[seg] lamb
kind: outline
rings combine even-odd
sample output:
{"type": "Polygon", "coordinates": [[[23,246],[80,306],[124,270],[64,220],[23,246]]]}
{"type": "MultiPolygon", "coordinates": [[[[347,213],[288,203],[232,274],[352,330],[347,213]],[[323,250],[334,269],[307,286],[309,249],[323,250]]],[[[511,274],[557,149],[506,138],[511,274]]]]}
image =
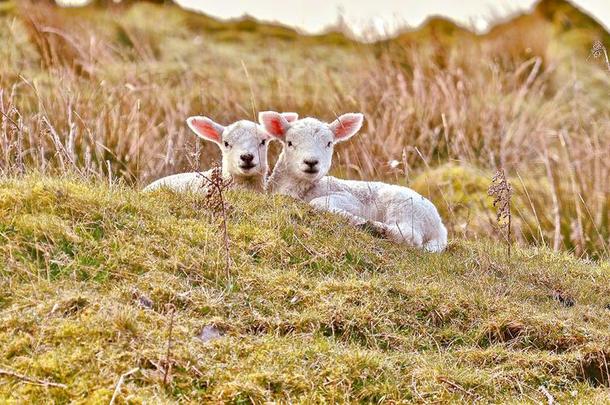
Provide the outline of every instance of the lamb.
{"type": "MultiPolygon", "coordinates": [[[[267,155],[268,142],[270,137],[263,127],[251,121],[242,120],[225,127],[206,117],[194,116],[187,119],[188,126],[200,138],[216,143],[222,152],[222,176],[226,179],[232,179],[232,186],[261,192],[265,191],[266,178],[268,170],[267,155]]],[[[155,181],[144,188],[146,192],[161,188],[165,188],[181,192],[205,192],[214,168],[202,173],[198,172],[180,173],[164,177],[155,181]]],[[[294,113],[283,113],[282,115],[287,122],[292,122],[298,119],[298,115],[294,113]]]]}
{"type": "Polygon", "coordinates": [[[267,111],[259,114],[259,121],[266,129],[269,134],[282,142],[283,148],[273,172],[268,181],[268,191],[288,195],[306,202],[319,209],[330,211],[347,217],[353,225],[368,228],[397,243],[402,243],[432,252],[442,252],[447,244],[447,232],[435,206],[428,200],[413,190],[406,187],[378,182],[344,180],[326,175],[330,169],[334,145],[347,140],[359,131],[363,122],[363,114],[346,113],[330,124],[325,123],[313,118],[306,118],[290,123],[277,112],[267,111]]]}

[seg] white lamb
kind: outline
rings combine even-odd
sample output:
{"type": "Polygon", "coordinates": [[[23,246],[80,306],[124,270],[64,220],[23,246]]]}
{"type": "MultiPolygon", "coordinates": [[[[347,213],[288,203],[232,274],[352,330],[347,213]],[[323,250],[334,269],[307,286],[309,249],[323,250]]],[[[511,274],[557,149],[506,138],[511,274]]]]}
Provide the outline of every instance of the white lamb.
{"type": "Polygon", "coordinates": [[[317,208],[337,213],[347,217],[352,224],[371,228],[383,236],[397,243],[403,243],[433,252],[442,252],[447,244],[447,232],[434,204],[416,192],[405,187],[378,182],[357,181],[345,180],[326,175],[330,169],[334,144],[348,139],[359,131],[363,122],[363,114],[344,114],[329,125],[314,118],[306,118],[290,123],[278,113],[270,111],[259,114],[259,120],[269,133],[283,143],[283,149],[268,183],[269,191],[288,195],[305,201],[317,208]]]}
{"type": "MultiPolygon", "coordinates": [[[[222,176],[226,179],[232,179],[232,186],[261,192],[265,190],[266,178],[268,170],[267,155],[268,142],[271,138],[264,128],[256,123],[245,120],[238,121],[225,127],[206,117],[194,116],[187,119],[188,126],[200,138],[216,143],[222,152],[222,176]]],[[[157,180],[145,187],[143,191],[150,191],[162,188],[166,188],[181,192],[205,192],[214,168],[204,172],[188,172],[167,176],[157,180]]],[[[299,116],[295,113],[283,113],[282,115],[288,123],[295,121],[299,116]]]]}

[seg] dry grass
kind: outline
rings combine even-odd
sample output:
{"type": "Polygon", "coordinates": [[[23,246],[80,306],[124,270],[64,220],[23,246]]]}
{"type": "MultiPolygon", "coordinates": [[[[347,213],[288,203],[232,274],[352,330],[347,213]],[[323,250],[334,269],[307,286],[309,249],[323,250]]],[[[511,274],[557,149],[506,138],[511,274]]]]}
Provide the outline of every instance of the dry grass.
{"type": "MultiPolygon", "coordinates": [[[[609,256],[610,167],[604,152],[610,149],[610,112],[607,101],[610,76],[586,60],[588,48],[570,55],[568,45],[560,46],[567,34],[557,34],[552,21],[542,24],[540,17],[520,19],[515,30],[501,29],[486,38],[467,37],[445,42],[435,34],[430,41],[417,46],[399,41],[374,45],[356,44],[345,39],[332,43],[333,36],[303,38],[288,29],[257,25],[254,21],[224,25],[174,8],[141,4],[120,12],[89,9],[64,10],[24,4],[1,19],[0,38],[11,45],[1,51],[5,62],[0,70],[1,166],[3,173],[20,173],[34,169],[48,174],[72,171],[88,176],[121,179],[138,186],[165,174],[190,168],[192,160],[202,168],[209,167],[219,154],[212,145],[198,143],[183,123],[186,116],[204,113],[221,122],[254,117],[259,109],[293,110],[327,119],[346,110],[364,111],[368,121],[361,135],[338,151],[335,172],[343,176],[409,183],[416,174],[449,162],[478,167],[489,173],[501,166],[524,184],[545,184],[542,189],[522,189],[529,204],[515,215],[530,226],[523,228],[520,241],[572,251],[578,256],[601,257],[609,256]]],[[[436,199],[436,205],[449,205],[447,221],[454,229],[458,222],[452,200],[436,199]]],[[[476,215],[487,216],[478,205],[467,207],[476,215]]]]}

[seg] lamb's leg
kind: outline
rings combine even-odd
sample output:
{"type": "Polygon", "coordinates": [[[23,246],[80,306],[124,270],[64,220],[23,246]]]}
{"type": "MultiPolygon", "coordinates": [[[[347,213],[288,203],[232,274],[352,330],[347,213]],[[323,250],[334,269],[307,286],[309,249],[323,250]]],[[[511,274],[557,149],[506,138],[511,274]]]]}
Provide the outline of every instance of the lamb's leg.
{"type": "Polygon", "coordinates": [[[399,223],[391,224],[370,220],[354,214],[349,210],[357,212],[359,201],[344,195],[338,194],[319,197],[310,201],[311,205],[319,209],[338,214],[347,218],[352,225],[359,227],[369,232],[378,237],[385,238],[400,244],[406,244],[410,246],[421,248],[423,244],[423,238],[420,232],[412,227],[410,223],[399,223]]]}
{"type": "Polygon", "coordinates": [[[363,226],[367,221],[366,219],[352,213],[347,210],[353,202],[349,201],[346,201],[346,197],[339,195],[329,195],[312,199],[309,204],[318,209],[334,213],[342,216],[348,219],[350,223],[355,226],[363,226]]]}
{"type": "Polygon", "coordinates": [[[375,228],[379,230],[382,236],[396,243],[402,244],[406,244],[413,247],[421,248],[423,245],[423,237],[420,232],[412,227],[410,223],[401,223],[389,224],[376,221],[371,221],[371,223],[375,228]]]}

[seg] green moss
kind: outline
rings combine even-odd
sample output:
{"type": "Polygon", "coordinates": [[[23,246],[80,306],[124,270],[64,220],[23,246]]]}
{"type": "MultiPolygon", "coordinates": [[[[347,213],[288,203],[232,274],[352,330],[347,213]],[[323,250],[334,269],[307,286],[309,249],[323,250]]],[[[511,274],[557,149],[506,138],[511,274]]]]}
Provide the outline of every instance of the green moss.
{"type": "MultiPolygon", "coordinates": [[[[498,228],[492,199],[487,192],[494,173],[465,165],[445,164],[415,177],[409,186],[432,200],[438,208],[441,215],[453,233],[459,233],[465,237],[473,238],[478,235],[497,236],[502,237],[498,228]]],[[[531,176],[525,179],[515,176],[508,179],[513,189],[513,196],[511,200],[512,222],[512,231],[518,241],[525,243],[535,243],[543,245],[553,238],[551,234],[541,229],[552,229],[548,208],[551,203],[551,191],[547,181],[531,176]]]]}
{"type": "MultiPolygon", "coordinates": [[[[509,262],[503,247],[490,242],[453,241],[447,253],[435,255],[394,245],[348,226],[343,220],[283,197],[237,192],[228,193],[231,266],[226,272],[220,218],[199,208],[198,197],[161,192],[146,195],[126,188],[79,181],[34,177],[0,182],[4,197],[0,200],[0,224],[13,232],[0,249],[2,284],[12,286],[0,302],[0,363],[33,377],[64,383],[68,388],[40,388],[2,375],[1,400],[35,402],[108,401],[121,374],[138,369],[125,380],[119,396],[133,401],[254,402],[272,401],[335,402],[413,400],[421,396],[448,402],[478,396],[496,402],[542,397],[538,391],[520,392],[517,387],[545,385],[559,401],[570,402],[574,392],[584,402],[599,400],[594,371],[584,373],[581,362],[608,348],[610,266],[605,262],[595,265],[544,250],[515,250],[509,262]],[[169,326],[173,311],[172,370],[167,386],[162,385],[169,326]],[[223,336],[205,343],[196,337],[206,325],[213,325],[223,336]],[[573,298],[575,305],[567,308],[552,297],[557,289],[573,298]],[[47,268],[56,262],[61,271],[51,276],[47,268]],[[456,384],[472,394],[455,389],[456,384]]],[[[484,183],[472,177],[467,183],[456,185],[450,197],[465,203],[484,183]]],[[[450,168],[448,180],[470,169],[450,168]]]]}

